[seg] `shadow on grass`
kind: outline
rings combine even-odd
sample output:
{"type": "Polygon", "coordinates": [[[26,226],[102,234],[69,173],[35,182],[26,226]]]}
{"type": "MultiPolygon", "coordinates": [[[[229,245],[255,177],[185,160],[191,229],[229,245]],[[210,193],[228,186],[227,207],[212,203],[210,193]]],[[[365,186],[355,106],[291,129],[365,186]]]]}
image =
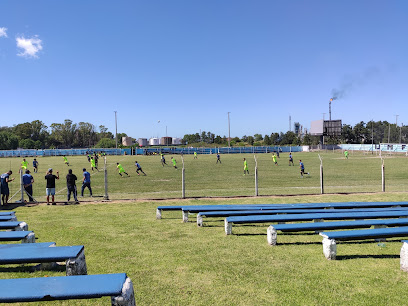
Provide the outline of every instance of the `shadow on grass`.
{"type": "Polygon", "coordinates": [[[41,268],[41,265],[26,265],[10,267],[0,267],[0,273],[8,273],[12,272],[17,273],[15,272],[22,273],[20,272],[26,273],[30,273],[41,270],[44,271],[66,272],[66,266],[61,264],[62,265],[58,264],[58,265],[54,267],[49,269],[41,268]]]}
{"type": "Polygon", "coordinates": [[[382,259],[396,259],[401,257],[398,255],[388,254],[384,254],[382,255],[350,255],[336,256],[336,260],[344,260],[361,259],[365,258],[382,259]]]}

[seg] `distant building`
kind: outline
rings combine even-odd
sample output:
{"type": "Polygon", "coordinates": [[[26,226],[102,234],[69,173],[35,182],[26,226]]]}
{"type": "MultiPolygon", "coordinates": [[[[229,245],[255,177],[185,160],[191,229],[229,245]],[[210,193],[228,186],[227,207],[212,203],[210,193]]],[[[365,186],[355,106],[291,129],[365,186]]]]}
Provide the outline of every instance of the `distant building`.
{"type": "Polygon", "coordinates": [[[156,146],[160,144],[159,142],[159,138],[150,138],[149,141],[149,145],[152,146],[156,146]]]}
{"type": "Polygon", "coordinates": [[[131,146],[133,145],[133,141],[131,137],[129,137],[125,136],[127,137],[122,137],[122,145],[125,146],[131,146]]]}
{"type": "Polygon", "coordinates": [[[148,142],[146,138],[139,138],[138,141],[139,146],[143,146],[144,147],[148,145],[148,142]]]}
{"type": "Polygon", "coordinates": [[[182,143],[182,139],[180,138],[172,138],[172,144],[175,145],[181,145],[182,143]]]}
{"type": "Polygon", "coordinates": [[[160,145],[166,145],[164,146],[172,145],[172,137],[162,137],[160,140],[160,145]]]}

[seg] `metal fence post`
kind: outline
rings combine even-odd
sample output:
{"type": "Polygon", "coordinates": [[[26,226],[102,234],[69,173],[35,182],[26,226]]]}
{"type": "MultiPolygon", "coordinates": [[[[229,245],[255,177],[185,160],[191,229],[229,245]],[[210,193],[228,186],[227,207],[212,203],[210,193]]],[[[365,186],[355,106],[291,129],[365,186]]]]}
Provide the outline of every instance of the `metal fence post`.
{"type": "Polygon", "coordinates": [[[255,166],[255,196],[256,196],[260,195],[258,193],[258,173],[257,160],[255,155],[254,154],[255,166]]]}
{"type": "Polygon", "coordinates": [[[181,157],[183,166],[182,169],[182,197],[184,200],[185,196],[185,174],[184,159],[182,155],[181,157]]]}
{"type": "Polygon", "coordinates": [[[385,192],[385,170],[384,161],[381,157],[382,165],[381,164],[382,177],[382,192],[385,192]]]}
{"type": "Polygon", "coordinates": [[[318,154],[320,161],[320,182],[321,194],[324,194],[324,185],[323,170],[322,158],[321,158],[320,154],[318,154]]]}

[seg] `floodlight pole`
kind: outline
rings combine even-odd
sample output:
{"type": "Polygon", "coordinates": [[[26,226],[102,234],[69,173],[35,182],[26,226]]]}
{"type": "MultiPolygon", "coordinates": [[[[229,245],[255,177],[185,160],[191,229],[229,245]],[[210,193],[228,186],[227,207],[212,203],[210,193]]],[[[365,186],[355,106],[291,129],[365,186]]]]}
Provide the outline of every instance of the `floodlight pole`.
{"type": "Polygon", "coordinates": [[[230,149],[230,112],[228,112],[228,146],[230,149]]]}
{"type": "Polygon", "coordinates": [[[115,115],[115,129],[116,127],[115,133],[116,145],[116,149],[118,148],[118,144],[117,131],[117,111],[114,111],[115,115]]]}

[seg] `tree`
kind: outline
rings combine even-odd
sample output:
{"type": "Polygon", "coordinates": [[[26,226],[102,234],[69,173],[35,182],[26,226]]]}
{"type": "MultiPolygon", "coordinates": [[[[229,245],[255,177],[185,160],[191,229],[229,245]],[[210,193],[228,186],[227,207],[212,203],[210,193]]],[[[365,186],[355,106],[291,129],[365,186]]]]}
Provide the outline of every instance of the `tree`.
{"type": "Polygon", "coordinates": [[[261,134],[254,134],[254,138],[256,142],[257,141],[258,142],[263,140],[263,138],[261,134]]]}
{"type": "Polygon", "coordinates": [[[264,140],[264,144],[268,146],[271,145],[271,140],[269,136],[267,135],[265,135],[264,140]]]}
{"type": "Polygon", "coordinates": [[[101,148],[115,148],[116,146],[116,141],[114,139],[108,138],[102,138],[96,145],[96,147],[101,148]]]}
{"type": "Polygon", "coordinates": [[[254,137],[252,136],[248,136],[247,143],[248,141],[248,144],[252,146],[254,143],[254,137]]]}

